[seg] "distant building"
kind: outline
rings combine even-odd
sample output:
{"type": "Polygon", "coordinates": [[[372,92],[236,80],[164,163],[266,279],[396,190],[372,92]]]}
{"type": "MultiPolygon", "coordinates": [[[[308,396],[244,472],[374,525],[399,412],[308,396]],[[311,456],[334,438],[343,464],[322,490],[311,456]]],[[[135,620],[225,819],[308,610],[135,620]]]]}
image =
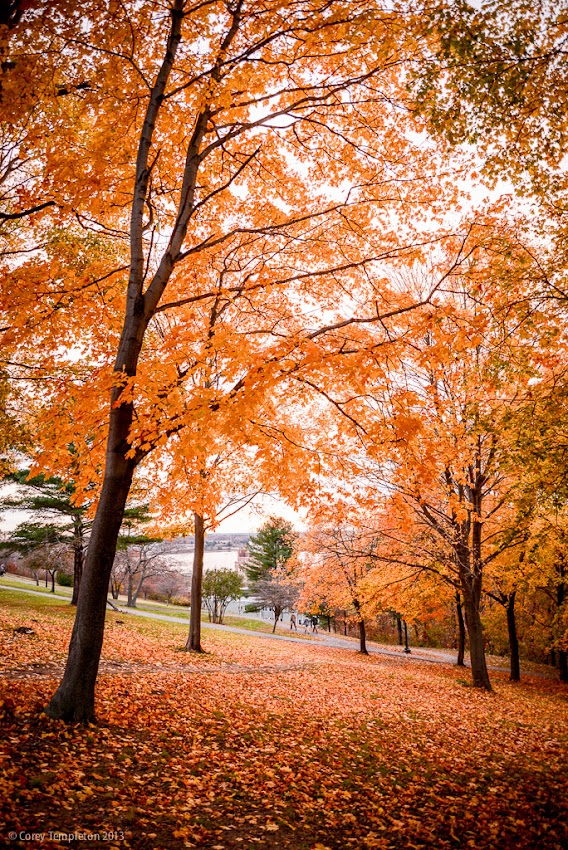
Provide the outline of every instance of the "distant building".
{"type": "Polygon", "coordinates": [[[249,554],[247,549],[243,547],[238,549],[237,558],[236,558],[234,567],[236,571],[246,577],[246,565],[249,559],[249,554]]]}

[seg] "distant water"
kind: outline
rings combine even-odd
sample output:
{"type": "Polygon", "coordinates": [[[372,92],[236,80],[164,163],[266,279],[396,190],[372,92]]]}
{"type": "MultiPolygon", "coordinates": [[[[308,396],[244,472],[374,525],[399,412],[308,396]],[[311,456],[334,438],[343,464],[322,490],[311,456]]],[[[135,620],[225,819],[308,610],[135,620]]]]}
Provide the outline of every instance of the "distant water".
{"type": "MultiPolygon", "coordinates": [[[[220,551],[205,551],[204,556],[204,570],[217,568],[221,569],[234,568],[238,553],[238,550],[224,550],[220,551]]],[[[190,551],[174,553],[168,556],[168,561],[179,570],[186,573],[191,573],[193,562],[193,552],[190,551]]]]}

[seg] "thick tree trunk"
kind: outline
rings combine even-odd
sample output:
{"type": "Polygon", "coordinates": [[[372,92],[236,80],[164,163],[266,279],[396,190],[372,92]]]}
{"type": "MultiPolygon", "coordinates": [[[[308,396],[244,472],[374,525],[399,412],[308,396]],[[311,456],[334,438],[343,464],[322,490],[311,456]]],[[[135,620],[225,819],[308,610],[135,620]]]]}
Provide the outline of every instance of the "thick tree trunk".
{"type": "Polygon", "coordinates": [[[488,691],[492,690],[487,669],[483,639],[483,632],[479,610],[479,606],[475,604],[474,600],[465,593],[465,617],[469,639],[471,667],[473,682],[475,687],[483,688],[488,691]]]}
{"type": "Polygon", "coordinates": [[[203,517],[194,512],[194,550],[191,592],[190,623],[189,635],[185,647],[187,651],[203,652],[201,644],[201,615],[204,548],[205,537],[203,517]]]}
{"type": "Polygon", "coordinates": [[[463,667],[465,666],[464,658],[465,654],[465,640],[466,634],[464,618],[460,594],[459,591],[456,595],[456,607],[458,627],[458,651],[456,665],[463,667]]]}
{"type": "MultiPolygon", "coordinates": [[[[481,522],[472,519],[471,549],[467,542],[468,535],[466,528],[460,527],[461,541],[456,549],[457,563],[459,571],[469,642],[471,669],[474,687],[483,688],[488,691],[492,691],[487,669],[480,611],[482,588],[481,522]]],[[[474,500],[476,515],[481,517],[481,496],[478,490],[474,500]]]]}
{"type": "Polygon", "coordinates": [[[359,620],[359,631],[360,647],[359,652],[362,654],[368,654],[368,651],[366,647],[366,635],[365,624],[364,620],[359,620]]]}
{"type": "Polygon", "coordinates": [[[516,625],[515,610],[515,606],[516,592],[514,591],[509,596],[506,608],[507,622],[510,651],[510,681],[516,682],[520,682],[520,670],[519,647],[516,625]]]}
{"type": "Polygon", "coordinates": [[[107,461],[107,467],[84,569],[66,667],[62,681],[46,709],[50,717],[71,722],[91,722],[95,720],[94,701],[95,686],[103,640],[108,585],[116,548],[116,544],[124,510],[133,475],[134,465],[132,461],[126,461],[123,451],[110,456],[107,461]]]}
{"type": "Polygon", "coordinates": [[[170,277],[186,234],[194,197],[199,161],[197,156],[210,114],[202,110],[188,148],[177,222],[169,245],[149,286],[144,290],[144,277],[148,266],[143,244],[143,220],[152,169],[149,164],[155,126],[181,37],[184,0],[174,0],[170,13],[170,28],[163,60],[150,93],[138,148],[130,227],[130,266],[125,317],[114,367],[115,376],[119,379],[112,390],[105,472],[79,593],[76,616],[63,680],[46,709],[48,716],[68,721],[89,722],[94,720],[94,691],[102,647],[109,580],[116,550],[116,545],[134,470],[143,454],[127,457],[132,448],[129,440],[134,411],[133,401],[121,400],[122,389],[127,380],[135,376],[146,330],[170,277]]]}

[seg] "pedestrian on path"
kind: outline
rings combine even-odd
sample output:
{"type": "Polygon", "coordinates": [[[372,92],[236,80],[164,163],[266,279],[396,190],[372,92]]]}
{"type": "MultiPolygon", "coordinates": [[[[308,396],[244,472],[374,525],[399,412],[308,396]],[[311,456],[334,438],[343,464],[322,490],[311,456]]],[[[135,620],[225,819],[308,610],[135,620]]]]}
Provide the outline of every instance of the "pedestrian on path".
{"type": "Polygon", "coordinates": [[[290,620],[290,630],[297,630],[296,616],[295,613],[291,613],[290,620]]]}
{"type": "Polygon", "coordinates": [[[311,619],[312,628],[312,632],[317,634],[318,618],[314,614],[311,619]]]}

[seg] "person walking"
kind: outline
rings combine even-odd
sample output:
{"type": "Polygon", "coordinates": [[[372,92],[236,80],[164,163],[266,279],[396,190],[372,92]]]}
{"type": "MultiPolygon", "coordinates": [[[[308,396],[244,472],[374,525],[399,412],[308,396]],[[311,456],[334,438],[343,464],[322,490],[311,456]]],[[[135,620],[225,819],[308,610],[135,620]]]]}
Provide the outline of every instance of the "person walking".
{"type": "Polygon", "coordinates": [[[311,617],[312,632],[317,634],[318,619],[315,615],[311,617]]]}
{"type": "Polygon", "coordinates": [[[290,620],[290,630],[297,630],[296,614],[295,613],[291,613],[290,620]]]}

